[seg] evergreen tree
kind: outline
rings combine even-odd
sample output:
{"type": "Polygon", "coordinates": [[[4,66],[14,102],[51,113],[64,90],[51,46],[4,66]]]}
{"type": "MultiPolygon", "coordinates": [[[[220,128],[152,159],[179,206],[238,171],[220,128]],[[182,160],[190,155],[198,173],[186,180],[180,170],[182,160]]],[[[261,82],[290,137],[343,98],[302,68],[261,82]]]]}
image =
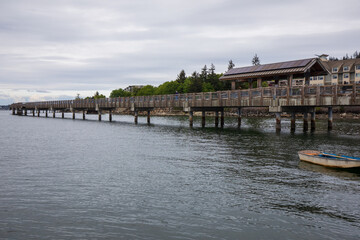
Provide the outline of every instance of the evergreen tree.
{"type": "Polygon", "coordinates": [[[252,65],[256,66],[259,65],[260,65],[260,60],[258,56],[256,55],[258,54],[255,54],[252,60],[252,65]]]}
{"type": "Polygon", "coordinates": [[[235,66],[235,65],[231,59],[230,58],[228,65],[228,72],[231,68],[232,70],[235,66]]]}
{"type": "Polygon", "coordinates": [[[203,65],[205,66],[201,69],[201,72],[200,77],[203,82],[207,82],[207,80],[208,72],[207,65],[203,65]]]}
{"type": "Polygon", "coordinates": [[[200,92],[202,91],[202,80],[198,73],[195,71],[194,71],[191,77],[191,80],[190,85],[188,91],[189,93],[200,92]]]}
{"type": "Polygon", "coordinates": [[[176,81],[181,84],[183,84],[185,82],[186,76],[185,72],[186,71],[182,70],[181,71],[177,76],[177,77],[176,81]]]}

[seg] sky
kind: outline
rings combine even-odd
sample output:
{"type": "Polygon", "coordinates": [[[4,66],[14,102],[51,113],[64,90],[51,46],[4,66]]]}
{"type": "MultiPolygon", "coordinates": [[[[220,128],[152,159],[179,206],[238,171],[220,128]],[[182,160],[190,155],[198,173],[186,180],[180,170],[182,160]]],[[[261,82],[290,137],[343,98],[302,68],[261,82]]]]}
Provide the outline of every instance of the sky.
{"type": "Polygon", "coordinates": [[[187,75],[213,63],[217,73],[226,72],[229,59],[235,63],[235,67],[249,66],[254,55],[258,55],[262,64],[308,58],[324,53],[331,56],[340,57],[360,50],[360,0],[333,1],[313,0],[296,1],[268,0],[245,1],[239,0],[126,0],[0,0],[0,105],[10,104],[14,102],[74,99],[79,93],[81,97],[92,96],[97,90],[108,97],[112,90],[133,85],[152,85],[157,86],[166,81],[173,81],[183,68],[187,75]]]}

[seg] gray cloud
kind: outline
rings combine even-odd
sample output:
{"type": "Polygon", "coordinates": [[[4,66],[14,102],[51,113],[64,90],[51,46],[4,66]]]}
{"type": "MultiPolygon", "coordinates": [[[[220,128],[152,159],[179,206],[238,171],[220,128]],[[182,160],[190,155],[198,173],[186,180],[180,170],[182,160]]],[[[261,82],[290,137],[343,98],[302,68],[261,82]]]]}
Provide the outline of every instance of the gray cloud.
{"type": "MultiPolygon", "coordinates": [[[[207,64],[214,63],[218,72],[225,72],[229,58],[235,61],[236,66],[249,65],[253,55],[257,53],[263,63],[311,57],[315,54],[324,53],[339,57],[346,53],[352,53],[359,48],[358,41],[360,33],[359,0],[346,0],[342,2],[317,0],[293,1],[274,0],[242,1],[229,0],[171,1],[160,0],[148,1],[113,1],[81,0],[77,1],[17,0],[17,1],[0,1],[0,88],[11,92],[7,101],[2,98],[2,102],[26,98],[26,91],[14,91],[18,89],[26,89],[28,94],[74,91],[107,91],[132,84],[151,84],[156,85],[175,78],[182,68],[189,74],[207,64]]],[[[74,97],[68,94],[57,94],[52,97],[74,97]]],[[[43,95],[43,99],[50,97],[43,95]]]]}

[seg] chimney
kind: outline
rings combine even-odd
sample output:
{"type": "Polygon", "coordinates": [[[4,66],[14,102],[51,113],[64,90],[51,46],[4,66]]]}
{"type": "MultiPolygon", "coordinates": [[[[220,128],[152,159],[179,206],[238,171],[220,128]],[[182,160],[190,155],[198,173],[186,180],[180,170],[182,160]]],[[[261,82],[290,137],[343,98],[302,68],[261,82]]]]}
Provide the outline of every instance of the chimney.
{"type": "Polygon", "coordinates": [[[320,55],[315,55],[319,57],[318,58],[322,61],[326,61],[327,63],[328,59],[327,57],[330,56],[326,54],[322,54],[320,55]]]}

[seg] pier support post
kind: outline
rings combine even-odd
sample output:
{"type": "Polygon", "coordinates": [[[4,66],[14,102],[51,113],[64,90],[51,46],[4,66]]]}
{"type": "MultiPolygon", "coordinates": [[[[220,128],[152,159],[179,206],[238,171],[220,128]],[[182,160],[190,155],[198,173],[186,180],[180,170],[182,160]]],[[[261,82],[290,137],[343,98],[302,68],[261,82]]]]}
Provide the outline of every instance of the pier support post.
{"type": "Polygon", "coordinates": [[[202,126],[204,129],[205,126],[205,122],[206,124],[205,120],[205,116],[206,112],[204,111],[202,111],[202,126]]]}
{"type": "Polygon", "coordinates": [[[193,126],[193,111],[190,111],[189,114],[189,125],[191,129],[193,126]]]}
{"type": "Polygon", "coordinates": [[[112,122],[112,110],[110,108],[109,113],[109,122],[112,122]]]}
{"type": "Polygon", "coordinates": [[[276,119],[276,132],[280,132],[281,130],[281,114],[282,113],[279,112],[275,113],[276,119]]]}
{"type": "Polygon", "coordinates": [[[219,124],[219,112],[217,111],[215,111],[215,127],[218,128],[219,124]]]}
{"type": "Polygon", "coordinates": [[[75,110],[73,110],[72,115],[72,119],[75,119],[75,110]]]}
{"type": "Polygon", "coordinates": [[[83,110],[83,120],[85,120],[86,119],[85,110],[83,110]]]}
{"type": "Polygon", "coordinates": [[[15,110],[16,109],[12,108],[12,115],[15,115],[15,110]]]}
{"type": "Polygon", "coordinates": [[[291,132],[295,132],[296,126],[296,114],[297,113],[293,112],[291,114],[291,132]]]}
{"type": "Polygon", "coordinates": [[[225,127],[224,126],[224,109],[222,109],[221,112],[221,128],[225,127]]]}
{"type": "Polygon", "coordinates": [[[37,116],[40,117],[40,110],[37,111],[37,116]]]}
{"type": "Polygon", "coordinates": [[[33,117],[35,117],[35,110],[33,108],[32,113],[33,117]]]}
{"type": "Polygon", "coordinates": [[[138,124],[138,112],[136,109],[134,112],[134,123],[137,124],[138,124]]]}
{"type": "Polygon", "coordinates": [[[56,111],[54,109],[53,112],[53,118],[55,118],[56,111]]]}
{"type": "Polygon", "coordinates": [[[27,109],[24,110],[24,115],[27,116],[27,109]]]}
{"type": "Polygon", "coordinates": [[[48,115],[48,110],[45,110],[45,116],[47,119],[48,115]]]}
{"type": "Polygon", "coordinates": [[[102,120],[101,111],[99,108],[98,113],[98,121],[101,121],[102,120]]]}
{"type": "Polygon", "coordinates": [[[147,113],[147,124],[150,124],[150,112],[152,111],[148,110],[147,113]]]}
{"type": "Polygon", "coordinates": [[[311,113],[311,130],[312,132],[315,131],[316,126],[315,125],[316,118],[315,111],[314,111],[312,112],[311,113]]]}
{"type": "Polygon", "coordinates": [[[240,106],[237,110],[238,118],[238,128],[242,127],[241,126],[241,119],[242,121],[241,116],[241,110],[240,106]]]}
{"type": "Polygon", "coordinates": [[[333,128],[333,112],[332,107],[328,107],[328,131],[331,131],[333,128]]]}
{"type": "Polygon", "coordinates": [[[64,110],[62,110],[62,118],[64,118],[64,110]]]}
{"type": "Polygon", "coordinates": [[[303,115],[303,130],[304,132],[308,131],[308,112],[304,112],[303,115]]]}

